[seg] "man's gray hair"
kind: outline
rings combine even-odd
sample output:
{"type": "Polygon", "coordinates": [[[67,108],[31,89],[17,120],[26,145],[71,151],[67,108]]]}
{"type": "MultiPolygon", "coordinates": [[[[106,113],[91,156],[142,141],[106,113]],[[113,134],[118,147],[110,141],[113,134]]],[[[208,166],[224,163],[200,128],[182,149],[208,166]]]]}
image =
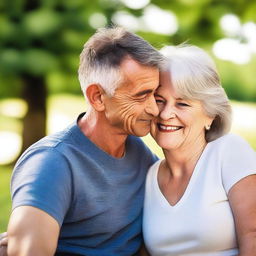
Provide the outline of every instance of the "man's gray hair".
{"type": "Polygon", "coordinates": [[[232,112],[230,103],[224,89],[221,85],[220,79],[214,62],[210,56],[203,50],[195,46],[182,45],[174,47],[175,46],[166,47],[162,52],[167,57],[166,68],[170,73],[172,83],[175,89],[182,98],[200,101],[205,111],[208,116],[214,118],[210,130],[206,130],[205,133],[206,141],[212,141],[229,132],[231,125],[231,116],[232,112]]]}
{"type": "Polygon", "coordinates": [[[123,83],[123,78],[120,69],[121,62],[126,58],[129,57],[143,65],[152,67],[161,68],[163,63],[163,56],[145,40],[121,27],[113,27],[111,28],[104,28],[98,29],[96,33],[85,43],[82,53],[80,54],[79,79],[82,90],[85,96],[87,87],[91,84],[99,84],[109,96],[113,96],[116,88],[123,83]]]}

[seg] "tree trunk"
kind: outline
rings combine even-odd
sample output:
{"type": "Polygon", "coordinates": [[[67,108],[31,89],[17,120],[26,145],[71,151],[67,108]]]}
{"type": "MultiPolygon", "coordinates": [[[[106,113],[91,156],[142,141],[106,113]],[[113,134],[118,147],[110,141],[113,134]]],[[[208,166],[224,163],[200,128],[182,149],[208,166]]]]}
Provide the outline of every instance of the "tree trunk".
{"type": "Polygon", "coordinates": [[[24,82],[23,90],[22,95],[28,106],[28,110],[23,120],[22,145],[22,153],[26,149],[31,145],[46,135],[46,108],[47,92],[47,88],[44,77],[28,75],[23,75],[22,78],[24,82]]]}

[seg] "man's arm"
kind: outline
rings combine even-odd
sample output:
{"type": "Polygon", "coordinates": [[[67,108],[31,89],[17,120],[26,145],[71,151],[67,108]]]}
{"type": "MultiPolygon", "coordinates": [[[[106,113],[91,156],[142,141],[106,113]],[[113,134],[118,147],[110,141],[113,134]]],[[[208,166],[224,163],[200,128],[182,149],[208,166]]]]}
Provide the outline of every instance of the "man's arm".
{"type": "Polygon", "coordinates": [[[7,246],[8,240],[7,233],[5,232],[3,233],[1,233],[0,236],[0,256],[7,256],[7,246]]]}
{"type": "Polygon", "coordinates": [[[37,208],[29,206],[21,206],[14,209],[10,218],[8,226],[8,247],[7,251],[9,256],[20,256],[18,255],[27,256],[49,256],[54,255],[56,250],[59,233],[60,228],[58,223],[55,219],[45,212],[37,208]]]}

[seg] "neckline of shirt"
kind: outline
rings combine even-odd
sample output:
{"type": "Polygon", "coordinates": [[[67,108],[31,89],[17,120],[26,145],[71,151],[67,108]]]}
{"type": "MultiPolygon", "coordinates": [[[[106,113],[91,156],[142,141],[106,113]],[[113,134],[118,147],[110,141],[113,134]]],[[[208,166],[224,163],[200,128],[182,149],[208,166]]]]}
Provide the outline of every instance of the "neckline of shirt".
{"type": "Polygon", "coordinates": [[[204,149],[197,162],[193,172],[186,188],[183,194],[177,202],[173,205],[171,205],[163,194],[159,186],[158,181],[158,175],[160,164],[163,160],[159,160],[156,164],[156,166],[153,178],[153,185],[155,188],[157,195],[158,200],[162,206],[163,208],[170,209],[176,209],[183,205],[185,200],[187,199],[189,195],[191,190],[193,189],[193,185],[195,182],[200,172],[201,168],[200,168],[202,164],[205,157],[206,153],[209,150],[211,142],[207,143],[204,149]]]}

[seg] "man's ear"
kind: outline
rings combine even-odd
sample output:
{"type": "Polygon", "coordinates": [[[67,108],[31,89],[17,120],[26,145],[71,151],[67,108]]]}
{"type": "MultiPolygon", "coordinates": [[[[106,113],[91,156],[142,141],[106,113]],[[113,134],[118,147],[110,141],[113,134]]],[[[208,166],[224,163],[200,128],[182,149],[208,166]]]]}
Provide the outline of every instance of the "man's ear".
{"type": "Polygon", "coordinates": [[[92,107],[97,111],[104,111],[105,109],[105,107],[103,99],[103,94],[105,93],[103,89],[102,89],[100,85],[96,84],[92,84],[88,86],[86,90],[86,95],[92,107]]]}

